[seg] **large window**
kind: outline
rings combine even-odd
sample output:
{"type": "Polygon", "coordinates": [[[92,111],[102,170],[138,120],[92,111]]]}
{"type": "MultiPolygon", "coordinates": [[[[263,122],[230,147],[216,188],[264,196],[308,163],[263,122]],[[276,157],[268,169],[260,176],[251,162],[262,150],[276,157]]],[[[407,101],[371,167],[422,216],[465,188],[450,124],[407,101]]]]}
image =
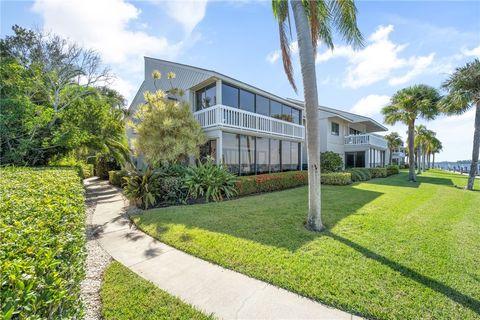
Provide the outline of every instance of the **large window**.
{"type": "Polygon", "coordinates": [[[281,167],[282,171],[292,170],[291,169],[292,162],[291,155],[291,142],[289,141],[282,141],[281,144],[281,167]]]}
{"type": "Polygon", "coordinates": [[[273,172],[280,171],[280,142],[279,140],[271,139],[270,142],[270,171],[273,172]]]}
{"type": "Polygon", "coordinates": [[[222,83],[222,104],[228,106],[235,108],[238,108],[239,102],[239,90],[236,88],[226,84],[222,83]]]}
{"type": "Polygon", "coordinates": [[[216,85],[214,84],[209,86],[208,86],[197,91],[196,92],[195,97],[196,111],[197,111],[214,106],[217,102],[216,101],[216,85]]]}
{"type": "Polygon", "coordinates": [[[301,114],[301,110],[296,109],[292,108],[292,118],[294,123],[302,125],[301,124],[302,119],[301,114]]]}
{"type": "Polygon", "coordinates": [[[279,102],[271,100],[270,105],[270,116],[274,118],[280,119],[282,114],[282,106],[279,102]]]}
{"type": "Polygon", "coordinates": [[[255,137],[252,136],[240,135],[240,174],[244,175],[251,174],[255,173],[255,137]]]}
{"type": "Polygon", "coordinates": [[[299,170],[300,168],[300,143],[291,142],[291,157],[292,163],[291,170],[299,170]]]}
{"type": "Polygon", "coordinates": [[[332,122],[331,123],[331,134],[334,135],[339,136],[340,127],[338,123],[332,122]]]}
{"type": "Polygon", "coordinates": [[[259,95],[256,95],[256,111],[259,115],[260,114],[267,116],[270,116],[270,106],[269,99],[259,95]]]}
{"type": "Polygon", "coordinates": [[[223,162],[231,173],[239,174],[239,135],[235,134],[227,133],[223,133],[223,162]]]}
{"type": "Polygon", "coordinates": [[[292,113],[292,108],[290,106],[282,105],[282,115],[281,119],[285,121],[292,122],[293,122],[292,113]]]}
{"type": "Polygon", "coordinates": [[[269,144],[269,140],[270,139],[266,138],[257,137],[256,140],[256,173],[260,174],[261,173],[268,173],[269,171],[269,151],[270,147],[269,144]]]}
{"type": "Polygon", "coordinates": [[[255,96],[254,94],[244,90],[240,90],[240,109],[251,112],[255,112],[255,96]]]}

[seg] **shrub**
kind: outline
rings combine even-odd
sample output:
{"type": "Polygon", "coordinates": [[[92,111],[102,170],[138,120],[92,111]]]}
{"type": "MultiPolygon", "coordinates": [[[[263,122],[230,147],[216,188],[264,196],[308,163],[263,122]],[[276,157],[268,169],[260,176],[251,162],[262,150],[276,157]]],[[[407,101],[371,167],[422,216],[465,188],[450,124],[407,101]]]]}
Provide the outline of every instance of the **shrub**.
{"type": "Polygon", "coordinates": [[[387,175],[387,168],[368,168],[369,172],[370,171],[372,178],[377,178],[386,177],[387,175]]]}
{"type": "Polygon", "coordinates": [[[343,166],[343,162],[341,157],[340,155],[336,153],[331,151],[329,151],[321,153],[321,159],[320,164],[321,168],[321,172],[327,173],[330,172],[337,172],[341,170],[343,166]]]}
{"type": "Polygon", "coordinates": [[[146,209],[157,204],[159,196],[161,194],[159,174],[154,172],[149,166],[144,173],[136,172],[130,173],[128,176],[124,177],[125,182],[124,191],[125,196],[133,203],[139,208],[146,209]]]}
{"type": "Polygon", "coordinates": [[[399,171],[399,166],[397,165],[388,165],[387,167],[386,165],[387,172],[387,176],[394,175],[392,174],[397,174],[401,171],[399,171]]]}
{"type": "Polygon", "coordinates": [[[78,174],[82,179],[89,178],[93,176],[93,166],[87,163],[86,161],[77,159],[73,156],[67,156],[57,159],[52,159],[48,164],[52,167],[69,167],[73,168],[77,170],[78,174]]]}
{"type": "Polygon", "coordinates": [[[225,167],[216,165],[211,158],[207,158],[205,163],[199,162],[197,166],[188,168],[185,180],[185,184],[188,189],[189,195],[194,198],[205,197],[205,201],[207,202],[211,199],[216,202],[224,200],[224,197],[229,198],[237,194],[235,184],[237,177],[228,171],[225,167]]]}
{"type": "Polygon", "coordinates": [[[239,177],[236,186],[239,195],[243,196],[256,193],[260,193],[276,191],[306,185],[308,184],[308,171],[290,171],[288,172],[283,172],[267,174],[263,174],[254,176],[247,176],[239,177]]]}
{"type": "Polygon", "coordinates": [[[111,170],[113,171],[109,171],[109,183],[114,186],[120,187],[124,187],[126,183],[126,182],[123,177],[127,177],[129,175],[128,171],[124,170],[111,170]]]}
{"type": "Polygon", "coordinates": [[[7,319],[74,319],[83,317],[83,308],[80,297],[80,283],[84,276],[85,236],[84,224],[85,220],[84,189],[78,176],[74,169],[36,168],[20,168],[10,167],[0,169],[0,261],[0,289],[1,313],[7,319]]]}
{"type": "Polygon", "coordinates": [[[184,178],[176,176],[167,176],[169,177],[164,177],[160,179],[160,192],[159,199],[161,203],[166,204],[178,204],[185,203],[188,197],[188,188],[186,187],[184,178]]]}
{"type": "Polygon", "coordinates": [[[96,174],[100,179],[107,180],[109,179],[109,171],[116,170],[120,169],[120,167],[113,157],[112,157],[105,155],[97,155],[96,158],[96,163],[95,172],[96,174]]]}
{"type": "Polygon", "coordinates": [[[373,177],[372,176],[368,168],[352,168],[346,171],[347,172],[351,173],[352,179],[353,182],[362,181],[366,181],[371,179],[373,177]]]}
{"type": "Polygon", "coordinates": [[[327,185],[347,185],[352,183],[352,177],[351,173],[345,172],[335,172],[331,173],[327,173],[321,174],[321,183],[327,185]]]}

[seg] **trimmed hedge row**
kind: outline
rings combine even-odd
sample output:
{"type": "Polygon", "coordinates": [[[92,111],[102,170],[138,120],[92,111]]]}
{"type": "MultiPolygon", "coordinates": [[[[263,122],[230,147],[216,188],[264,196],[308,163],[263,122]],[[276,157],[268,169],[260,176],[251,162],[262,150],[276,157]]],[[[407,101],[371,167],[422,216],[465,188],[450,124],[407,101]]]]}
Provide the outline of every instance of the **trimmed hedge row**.
{"type": "Polygon", "coordinates": [[[394,174],[398,174],[400,172],[399,167],[398,165],[389,165],[386,167],[387,171],[387,176],[389,176],[394,174]]]}
{"type": "Polygon", "coordinates": [[[0,169],[0,240],[0,290],[1,312],[6,319],[58,319],[83,318],[83,308],[80,297],[80,283],[84,276],[85,238],[85,219],[84,190],[78,175],[74,169],[58,168],[48,168],[42,169],[9,167],[0,169]]]}
{"type": "Polygon", "coordinates": [[[387,170],[384,166],[383,168],[368,168],[369,172],[370,171],[372,178],[382,178],[387,176],[387,170]]]}
{"type": "MultiPolygon", "coordinates": [[[[300,186],[307,185],[308,183],[308,171],[289,171],[287,172],[283,172],[250,176],[244,176],[238,177],[236,184],[236,188],[238,192],[238,196],[242,196],[252,194],[269,192],[287,189],[300,186]]],[[[341,172],[339,173],[329,173],[321,174],[321,183],[331,185],[346,185],[352,182],[350,173],[341,172]]]]}
{"type": "Polygon", "coordinates": [[[351,173],[351,177],[353,182],[362,181],[366,181],[371,179],[372,177],[372,175],[369,169],[367,168],[353,168],[346,171],[350,173],[351,173]]]}

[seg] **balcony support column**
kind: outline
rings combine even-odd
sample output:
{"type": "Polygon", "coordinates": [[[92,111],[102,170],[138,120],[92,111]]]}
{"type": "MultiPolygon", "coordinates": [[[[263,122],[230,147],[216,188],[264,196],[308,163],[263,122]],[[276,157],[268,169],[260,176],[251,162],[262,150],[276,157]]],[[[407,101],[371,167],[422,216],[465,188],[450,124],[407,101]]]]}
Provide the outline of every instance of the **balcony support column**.
{"type": "Polygon", "coordinates": [[[221,105],[222,103],[222,81],[219,79],[217,79],[216,82],[216,103],[217,105],[221,105]]]}
{"type": "Polygon", "coordinates": [[[216,164],[218,165],[222,164],[223,160],[223,132],[221,131],[219,136],[216,140],[217,147],[216,158],[216,164]]]}

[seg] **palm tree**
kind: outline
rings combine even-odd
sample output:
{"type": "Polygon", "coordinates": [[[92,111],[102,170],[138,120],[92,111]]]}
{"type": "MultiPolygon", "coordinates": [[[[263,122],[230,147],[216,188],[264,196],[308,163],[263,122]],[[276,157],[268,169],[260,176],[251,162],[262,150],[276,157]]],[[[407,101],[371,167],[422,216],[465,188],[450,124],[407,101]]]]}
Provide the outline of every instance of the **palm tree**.
{"type": "Polygon", "coordinates": [[[439,144],[441,145],[441,143],[436,136],[435,132],[430,130],[425,148],[425,152],[427,157],[427,169],[428,169],[432,168],[431,163],[431,157],[439,144]]]}
{"type": "Polygon", "coordinates": [[[477,171],[480,145],[480,60],[476,59],[472,62],[468,63],[463,67],[457,69],[443,84],[443,88],[448,91],[448,95],[440,103],[441,109],[448,114],[462,114],[466,112],[471,108],[476,107],[473,144],[472,158],[467,187],[468,190],[473,190],[476,172],[477,171]]]}
{"type": "Polygon", "coordinates": [[[426,170],[426,159],[428,154],[429,146],[431,142],[435,137],[436,133],[432,130],[428,130],[424,125],[417,125],[415,128],[415,135],[414,144],[417,151],[418,173],[422,173],[420,172],[426,170]]]}
{"type": "Polygon", "coordinates": [[[397,132],[392,132],[389,134],[385,135],[385,138],[387,141],[388,146],[390,155],[389,159],[389,163],[391,166],[392,162],[392,154],[394,151],[396,149],[403,145],[403,142],[400,136],[397,132]]]}
{"type": "Polygon", "coordinates": [[[441,142],[441,141],[436,138],[432,141],[432,145],[431,152],[433,157],[432,158],[432,168],[436,167],[435,166],[435,154],[438,153],[443,150],[443,146],[441,142]]]}
{"type": "Polygon", "coordinates": [[[421,84],[399,90],[391,99],[390,104],[382,109],[382,112],[384,116],[384,121],[386,124],[393,125],[398,122],[401,122],[408,126],[409,172],[409,181],[416,181],[416,178],[414,164],[414,144],[415,134],[414,130],[415,126],[415,121],[420,117],[428,120],[433,119],[439,114],[437,103],[440,99],[440,95],[436,89],[426,85],[421,84]]]}
{"type": "Polygon", "coordinates": [[[298,44],[304,94],[306,117],[306,139],[308,166],[309,192],[309,205],[307,223],[306,227],[311,230],[318,231],[323,229],[321,214],[320,171],[320,151],[318,98],[315,59],[318,40],[327,45],[330,49],[334,48],[332,37],[332,29],[336,29],[347,43],[353,44],[355,48],[362,46],[363,39],[356,23],[356,7],[353,0],[333,1],[319,0],[315,1],[285,0],[272,0],[272,8],[274,16],[279,25],[280,44],[284,69],[288,79],[293,88],[297,91],[294,79],[289,39],[287,29],[291,37],[290,12],[290,5],[293,13],[298,44]]]}

